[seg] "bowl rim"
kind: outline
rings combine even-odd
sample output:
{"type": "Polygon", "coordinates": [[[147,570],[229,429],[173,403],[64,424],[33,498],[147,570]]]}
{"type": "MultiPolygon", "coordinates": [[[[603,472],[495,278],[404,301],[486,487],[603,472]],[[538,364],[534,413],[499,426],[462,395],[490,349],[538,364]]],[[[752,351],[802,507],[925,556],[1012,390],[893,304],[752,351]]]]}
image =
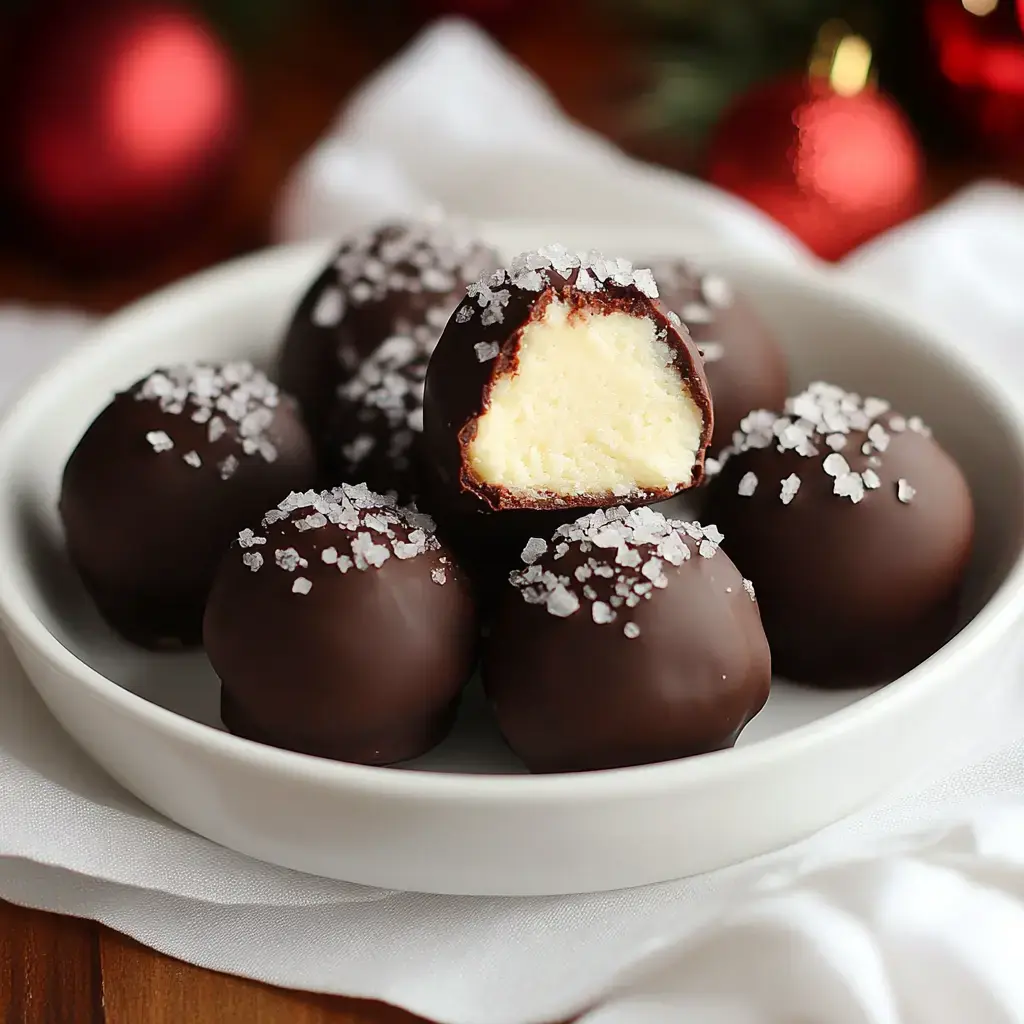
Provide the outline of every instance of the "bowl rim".
{"type": "MultiPolygon", "coordinates": [[[[783,755],[792,756],[826,744],[847,730],[870,727],[872,720],[918,698],[939,671],[950,677],[968,668],[981,653],[1007,633],[1024,608],[1024,544],[996,590],[972,619],[934,655],[890,684],[822,717],[746,746],[666,762],[581,773],[526,775],[400,770],[330,760],[256,743],[178,714],[125,689],[81,660],[51,633],[7,573],[0,573],[0,621],[62,675],[85,687],[93,697],[117,712],[180,742],[205,748],[210,754],[325,787],[423,801],[452,799],[544,803],[566,798],[598,800],[653,794],[703,786],[709,777],[726,778],[754,771],[783,755]]],[[[331,248],[327,242],[317,241],[274,247],[212,267],[144,297],[94,325],[85,340],[39,375],[0,419],[0,479],[18,462],[16,440],[48,400],[49,393],[91,362],[108,337],[150,317],[163,306],[235,286],[240,279],[309,261],[331,248]]],[[[867,319],[875,318],[963,378],[990,404],[1012,444],[1024,478],[1024,412],[1014,403],[1011,392],[952,345],[933,335],[904,311],[848,285],[832,269],[809,265],[802,267],[773,267],[771,272],[809,290],[826,293],[867,319]]],[[[17,550],[0,534],[0,556],[19,557],[17,550]]],[[[2,492],[0,504],[11,501],[9,492],[2,492]]],[[[735,262],[754,262],[740,254],[735,262]]]]}

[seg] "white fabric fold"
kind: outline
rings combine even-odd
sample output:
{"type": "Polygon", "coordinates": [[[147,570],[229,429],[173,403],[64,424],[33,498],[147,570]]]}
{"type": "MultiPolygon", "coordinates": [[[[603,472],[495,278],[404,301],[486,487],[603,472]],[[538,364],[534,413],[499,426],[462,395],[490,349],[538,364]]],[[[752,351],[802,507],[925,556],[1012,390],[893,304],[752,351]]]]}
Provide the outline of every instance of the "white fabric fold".
{"type": "MultiPolygon", "coordinates": [[[[255,862],[186,832],[139,803],[90,762],[54,723],[22,674],[5,642],[0,642],[0,896],[25,904],[95,918],[171,955],[208,967],[288,986],[383,999],[449,1024],[528,1024],[586,1012],[585,1024],[635,1024],[684,1020],[702,1024],[999,1024],[1024,1020],[1024,741],[1024,686],[1007,687],[1009,704],[993,715],[991,730],[946,764],[924,766],[915,787],[784,852],[697,878],[624,892],[559,898],[471,899],[392,892],[318,879],[255,862]]],[[[730,250],[766,260],[811,260],[800,246],[762,215],[698,182],[639,164],[563,116],[540,84],[465,22],[443,22],[361,89],[327,138],[304,160],[285,191],[278,219],[282,239],[338,233],[368,221],[440,204],[454,213],[487,220],[675,222],[692,252],[730,250]]],[[[1024,390],[1024,357],[1018,337],[1024,318],[1024,194],[1005,186],[983,185],[854,253],[835,274],[910,313],[1024,390]]],[[[88,322],[72,313],[0,309],[0,401],[12,398],[34,372],[79,337],[88,322]]]]}
{"type": "Polygon", "coordinates": [[[566,119],[541,84],[471,24],[457,19],[441,21],[357,91],[329,134],[298,169],[285,189],[277,220],[281,240],[332,236],[387,216],[411,214],[438,206],[476,220],[519,219],[566,224],[585,222],[677,224],[692,252],[749,251],[785,261],[810,258],[803,246],[764,214],[704,183],[634,161],[598,135],[566,119]]]}

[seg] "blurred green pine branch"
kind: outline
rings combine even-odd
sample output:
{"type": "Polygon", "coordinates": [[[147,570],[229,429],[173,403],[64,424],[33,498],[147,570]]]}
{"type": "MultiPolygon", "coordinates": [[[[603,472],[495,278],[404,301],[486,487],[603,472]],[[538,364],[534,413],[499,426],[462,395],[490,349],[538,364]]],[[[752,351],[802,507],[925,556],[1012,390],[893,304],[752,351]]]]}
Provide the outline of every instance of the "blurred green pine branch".
{"type": "Polygon", "coordinates": [[[679,134],[696,144],[703,140],[731,101],[759,82],[782,72],[806,67],[820,28],[827,22],[839,17],[873,41],[884,28],[885,0],[660,0],[604,0],[605,6],[641,39],[650,61],[651,84],[634,114],[646,131],[679,134]]]}

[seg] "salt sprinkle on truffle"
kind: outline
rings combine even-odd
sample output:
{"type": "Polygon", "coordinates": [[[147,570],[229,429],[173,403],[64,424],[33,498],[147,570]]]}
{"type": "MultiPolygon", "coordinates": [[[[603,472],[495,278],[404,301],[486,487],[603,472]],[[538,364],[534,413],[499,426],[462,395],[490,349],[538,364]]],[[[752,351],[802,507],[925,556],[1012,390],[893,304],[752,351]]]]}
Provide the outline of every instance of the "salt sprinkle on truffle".
{"type": "Polygon", "coordinates": [[[554,535],[555,547],[549,565],[573,548],[589,558],[573,570],[572,576],[547,569],[538,561],[550,550],[547,541],[532,537],[521,555],[527,567],[511,573],[509,579],[526,603],[542,605],[555,617],[566,617],[577,612],[585,601],[591,603],[590,616],[598,626],[615,621],[617,607],[633,608],[670,584],[664,566],[679,566],[696,553],[705,558],[714,557],[724,537],[715,526],[669,519],[647,506],[631,510],[623,507],[599,510],[558,528],[554,535]],[[608,580],[609,593],[598,596],[597,580],[608,580]]]}
{"type": "Polygon", "coordinates": [[[462,282],[476,278],[489,260],[489,254],[474,235],[461,224],[432,213],[419,220],[385,228],[371,227],[347,239],[336,256],[337,284],[353,306],[382,302],[393,292],[433,293],[444,297],[459,288],[462,282]]]}
{"type": "MultiPolygon", "coordinates": [[[[325,491],[293,492],[263,517],[264,530],[276,523],[288,523],[300,533],[322,530],[332,524],[348,534],[351,554],[342,554],[334,543],[320,550],[320,561],[326,565],[335,565],[342,574],[354,569],[364,571],[380,567],[393,556],[403,560],[441,550],[435,534],[436,525],[430,517],[411,509],[397,506],[391,498],[371,492],[364,484],[344,485],[325,491]]],[[[294,547],[284,547],[274,551],[274,565],[287,572],[293,572],[310,564],[294,547]]],[[[237,541],[242,549],[267,542],[267,538],[258,536],[251,530],[242,530],[237,541]]],[[[430,576],[435,583],[444,584],[448,577],[443,567],[434,567],[430,576]]],[[[262,566],[263,558],[256,563],[248,556],[254,552],[246,551],[241,558],[254,572],[262,566]]],[[[292,586],[295,593],[309,593],[305,590],[292,586]]]]}
{"type": "MultiPolygon", "coordinates": [[[[467,304],[462,305],[456,315],[457,323],[466,323],[479,311],[481,326],[502,323],[513,289],[535,293],[541,292],[550,282],[552,273],[565,278],[577,271],[574,286],[577,290],[590,293],[612,287],[633,288],[648,298],[655,299],[659,294],[653,273],[648,269],[634,269],[629,261],[622,259],[609,259],[597,252],[574,253],[558,243],[516,256],[508,268],[485,273],[467,288],[467,297],[476,300],[477,309],[467,304]]],[[[480,342],[474,345],[480,363],[498,356],[498,345],[480,342]]]]}
{"type": "MultiPolygon", "coordinates": [[[[821,452],[822,441],[831,451],[821,462],[822,469],[834,480],[833,493],[856,504],[863,500],[866,491],[880,486],[880,478],[873,468],[855,473],[840,451],[846,448],[849,434],[857,432],[867,435],[861,452],[869,457],[869,466],[881,466],[879,455],[887,450],[893,433],[911,430],[930,437],[930,432],[919,417],[905,418],[891,414],[890,404],[883,399],[860,396],[824,382],[815,382],[803,392],[788,399],[781,415],[765,410],[755,410],[745,417],[730,446],[721,451],[717,460],[707,462],[707,475],[716,475],[730,458],[747,451],[775,447],[780,452],[791,451],[802,457],[815,459],[821,452]]],[[[783,504],[789,504],[799,487],[799,478],[793,473],[780,484],[783,504]]]]}
{"type": "MultiPolygon", "coordinates": [[[[191,422],[208,424],[207,437],[211,444],[220,440],[228,431],[228,423],[234,424],[234,441],[243,456],[259,456],[269,463],[277,459],[277,449],[266,434],[273,421],[281,398],[277,387],[250,363],[242,361],[219,365],[205,364],[178,365],[154,371],[138,385],[133,396],[136,401],[148,401],[157,404],[162,412],[171,415],[188,415],[191,422]]],[[[146,439],[156,452],[170,451],[174,446],[173,439],[165,430],[147,432],[146,439]]],[[[229,454],[217,465],[222,479],[228,479],[238,467],[238,456],[229,454]]],[[[202,458],[196,450],[190,450],[183,455],[183,460],[195,469],[202,465],[202,458]]]]}

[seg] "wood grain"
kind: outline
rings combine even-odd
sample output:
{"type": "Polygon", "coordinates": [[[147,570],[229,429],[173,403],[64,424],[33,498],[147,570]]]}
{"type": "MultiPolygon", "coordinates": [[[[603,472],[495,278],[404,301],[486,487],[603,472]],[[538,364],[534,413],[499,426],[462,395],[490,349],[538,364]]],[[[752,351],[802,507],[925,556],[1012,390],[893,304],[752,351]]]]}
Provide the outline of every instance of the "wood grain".
{"type": "Polygon", "coordinates": [[[147,949],[128,938],[92,922],[25,909],[0,901],[0,1023],[5,1024],[228,1024],[416,1024],[423,1020],[386,1004],[288,991],[200,969],[147,949]]]}
{"type": "Polygon", "coordinates": [[[129,939],[105,929],[100,934],[100,955],[106,1024],[177,1024],[208,1019],[214,1006],[218,1024],[292,1024],[411,1024],[419,1018],[382,1004],[283,991],[252,981],[215,974],[145,949],[129,939]]]}
{"type": "Polygon", "coordinates": [[[0,903],[0,1021],[9,1024],[105,1024],[97,926],[91,922],[59,917],[0,903]]]}

